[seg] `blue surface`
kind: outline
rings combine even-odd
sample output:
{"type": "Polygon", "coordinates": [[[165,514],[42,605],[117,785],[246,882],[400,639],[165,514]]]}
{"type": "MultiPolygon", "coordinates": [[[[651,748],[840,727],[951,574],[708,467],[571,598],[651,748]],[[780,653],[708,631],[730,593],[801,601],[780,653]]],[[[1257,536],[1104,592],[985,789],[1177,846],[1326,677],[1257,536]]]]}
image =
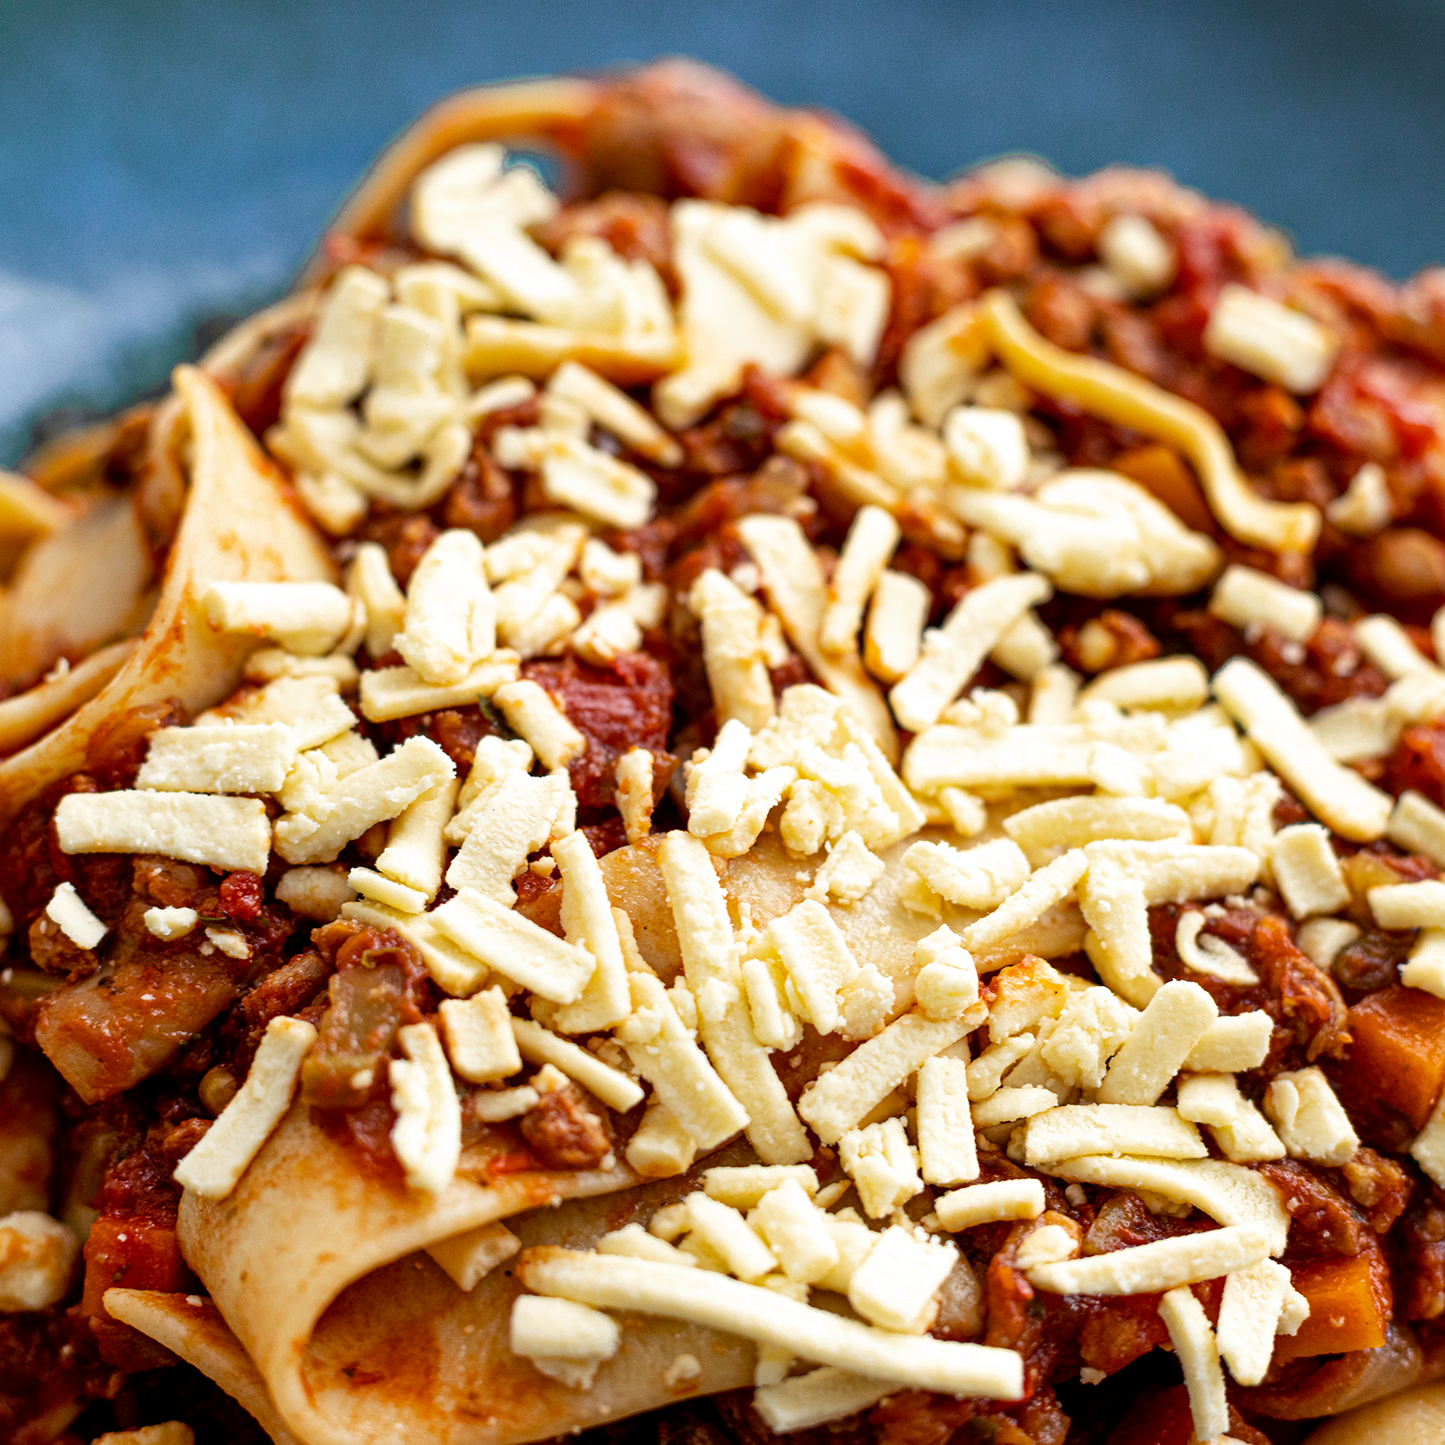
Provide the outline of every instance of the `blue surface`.
{"type": "Polygon", "coordinates": [[[434,97],[471,82],[687,54],[725,66],[783,102],[827,105],[861,124],[900,162],[937,177],[999,151],[1034,150],[1074,173],[1117,160],[1164,165],[1186,182],[1242,203],[1292,232],[1302,251],[1347,254],[1400,276],[1445,257],[1445,6],[1424,1],[1270,3],[1266,0],[1025,0],[951,4],[936,0],[803,0],[719,5],[511,0],[510,4],[427,3],[94,3],[0,0],[0,462],[17,457],[34,416],[60,403],[110,407],[159,382],[186,350],[192,324],[207,312],[244,310],[278,293],[343,193],[376,150],[434,97]]]}

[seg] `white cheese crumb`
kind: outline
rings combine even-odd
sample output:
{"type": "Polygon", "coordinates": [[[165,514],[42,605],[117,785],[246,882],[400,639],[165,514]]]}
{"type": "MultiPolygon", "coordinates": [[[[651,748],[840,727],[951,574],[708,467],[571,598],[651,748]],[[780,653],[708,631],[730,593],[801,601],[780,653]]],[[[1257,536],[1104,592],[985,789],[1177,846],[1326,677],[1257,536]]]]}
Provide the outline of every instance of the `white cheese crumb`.
{"type": "Polygon", "coordinates": [[[1164,1293],[1158,1307],[1183,1372],[1196,1439],[1212,1442],[1227,1433],[1229,1425],[1229,1409],[1216,1341],[1203,1307],[1188,1287],[1177,1287],[1164,1293]]]}
{"type": "Polygon", "coordinates": [[[847,905],[864,898],[887,869],[883,860],[869,850],[857,830],[849,829],[828,847],[828,856],[815,873],[813,881],[805,892],[805,898],[821,902],[830,896],[847,905]]]}
{"type": "Polygon", "coordinates": [[[1285,1147],[1251,1101],[1242,1095],[1232,1074],[1195,1074],[1181,1078],[1177,1092],[1179,1112],[1183,1118],[1209,1126],[1227,1159],[1237,1163],[1263,1161],[1285,1157],[1285,1147]]]}
{"type": "Polygon", "coordinates": [[[1042,1183],[1035,1179],[1018,1179],[971,1185],[940,1196],[935,1200],[935,1210],[943,1228],[955,1232],[981,1224],[1009,1220],[1037,1218],[1045,1209],[1045,1196],[1042,1183]]]}
{"type": "Polygon", "coordinates": [[[155,794],[130,791],[88,794],[72,793],[61,799],[54,816],[59,846],[66,853],[112,852],[137,854],[150,853],[228,870],[265,874],[270,853],[271,826],[262,800],[186,793],[155,794]]]}
{"type": "Polygon", "coordinates": [[[1311,317],[1235,283],[1224,286],[1211,312],[1203,339],[1206,352],[1298,394],[1309,394],[1320,388],[1332,365],[1339,345],[1335,337],[1311,317]]]}
{"type": "Polygon", "coordinates": [[[1394,617],[1378,614],[1359,619],[1353,627],[1355,638],[1368,660],[1394,681],[1413,674],[1438,675],[1438,670],[1416,647],[1399,622],[1394,617]]]}
{"type": "Polygon", "coordinates": [[[351,889],[362,896],[402,912],[415,914],[424,910],[428,901],[425,894],[365,867],[355,867],[348,872],[347,881],[351,889]]]}
{"type": "Polygon", "coordinates": [[[1385,835],[1389,840],[1406,851],[1424,854],[1438,865],[1445,865],[1445,813],[1418,792],[1409,790],[1400,795],[1391,814],[1385,835]]]}
{"type": "Polygon", "coordinates": [[[804,1091],[797,1110],[825,1143],[836,1143],[925,1061],[963,1038],[979,1020],[966,1013],[962,1018],[933,1021],[919,1014],[905,1014],[853,1051],[837,1067],[822,1075],[804,1091]]]}
{"type": "Polygon", "coordinates": [[[205,935],[210,944],[223,954],[239,961],[249,959],[251,955],[250,945],[241,933],[228,929],[206,928],[205,935]]]}
{"type": "Polygon", "coordinates": [[[917,1239],[912,1232],[895,1224],[884,1231],[865,1261],[854,1271],[848,1287],[848,1300],[857,1313],[882,1328],[918,1335],[927,1332],[938,1312],[938,1293],[959,1257],[954,1244],[917,1239]]]}
{"type": "Polygon", "coordinates": [[[775,1382],[759,1386],[753,1396],[753,1406],[770,1430],[779,1435],[821,1426],[869,1408],[899,1387],[893,1383],[858,1375],[837,1367],[825,1366],[775,1382]]]}
{"type": "Polygon", "coordinates": [[[361,601],[366,610],[367,626],[365,637],[368,652],[374,662],[391,650],[394,637],[404,626],[406,611],[406,600],[392,575],[386,551],[379,543],[364,541],[357,544],[357,549],[347,572],[347,591],[361,601]]]}
{"type": "Polygon", "coordinates": [[[1025,480],[1031,460],[1031,452],[1020,417],[1010,411],[977,406],[959,406],[950,412],[943,422],[942,435],[955,476],[966,485],[1009,491],[1017,489],[1025,480]]]}
{"type": "Polygon", "coordinates": [[[302,1020],[282,1016],[270,1021],[243,1085],[193,1150],[189,1152],[173,1173],[179,1184],[204,1198],[221,1199],[228,1197],[289,1107],[303,1060],[317,1037],[315,1027],[302,1020]]]}
{"type": "Polygon", "coordinates": [[[36,1210],[20,1210],[0,1216],[0,1311],[7,1314],[44,1310],[58,1304],[69,1290],[80,1251],[80,1244],[72,1230],[49,1215],[36,1210]]]}
{"type": "Polygon", "coordinates": [[[1265,573],[1235,563],[1226,568],[1213,589],[1208,609],[1213,615],[1245,632],[1254,627],[1271,627],[1289,641],[1307,642],[1318,628],[1324,610],[1317,594],[1292,587],[1265,573]]]}
{"type": "Polygon", "coordinates": [[[1097,246],[1100,259],[1109,272],[1125,289],[1128,295],[1142,298],[1154,295],[1166,288],[1176,272],[1176,257],[1172,246],[1146,217],[1132,213],[1122,213],[1111,217],[1100,233],[1097,246]]]}
{"type": "Polygon", "coordinates": [[[426,902],[434,899],[441,885],[446,858],[445,831],[453,816],[461,786],[460,780],[451,779],[428,790],[407,807],[390,825],[386,846],[376,860],[376,871],[419,893],[426,902]]]}
{"type": "Polygon", "coordinates": [[[1328,756],[1291,703],[1272,680],[1250,660],[1236,657],[1216,674],[1213,684],[1216,696],[1243,727],[1260,752],[1312,811],[1335,831],[1355,841],[1372,841],[1384,833],[1394,800],[1328,756]]]}
{"type": "Polygon", "coordinates": [[[1328,503],[1325,509],[1326,519],[1349,536],[1368,537],[1380,532],[1393,519],[1394,507],[1383,468],[1376,462],[1365,462],[1354,474],[1344,492],[1328,503]]]}
{"type": "Polygon", "coordinates": [[[302,866],[288,869],[276,883],[275,897],[301,916],[321,922],[332,922],[340,913],[342,906],[356,897],[355,891],[340,868],[321,866],[302,866]]]}
{"type": "Polygon", "coordinates": [[[628,1256],[686,1268],[696,1267],[696,1261],[691,1256],[649,1232],[640,1224],[635,1222],[603,1235],[597,1242],[596,1247],[599,1253],[628,1256]]]}
{"type": "Polygon", "coordinates": [[[290,864],[308,864],[333,860],[344,845],[376,823],[394,819],[423,794],[455,777],[455,764],[429,737],[413,736],[385,758],[362,767],[342,778],[333,793],[328,794],[323,816],[291,812],[276,822],[276,851],[290,864]]]}
{"type": "Polygon", "coordinates": [[[342,590],[327,582],[283,582],[227,581],[211,583],[200,601],[213,627],[221,631],[242,632],[275,641],[296,654],[319,656],[333,649],[352,625],[352,602],[342,590]]]}
{"type": "Polygon", "coordinates": [[[700,1378],[702,1373],[702,1365],[695,1355],[684,1352],[675,1356],[664,1373],[663,1380],[668,1389],[676,1391],[687,1387],[700,1378]]]}
{"type": "Polygon", "coordinates": [[[969,1102],[968,1065],[963,1058],[936,1056],[925,1061],[917,1076],[917,1132],[923,1180],[932,1185],[960,1184],[978,1177],[978,1165],[969,1102]]]}
{"type": "Polygon", "coordinates": [[[468,1231],[427,1247],[426,1251],[463,1292],[470,1292],[492,1270],[520,1251],[521,1241],[500,1222],[493,1222],[468,1231]]]}
{"type": "MultiPolygon", "coordinates": [[[[692,1166],[697,1152],[696,1142],[654,1093],[648,1103],[641,1123],[628,1142],[625,1154],[627,1164],[643,1179],[671,1178],[683,1173],[692,1166]]],[[[695,1263],[690,1257],[683,1255],[679,1262],[695,1263]]]]}
{"type": "Polygon", "coordinates": [[[1029,1118],[1057,1106],[1058,1098],[1050,1089],[1036,1085],[999,1087],[986,1101],[972,1105],[973,1128],[981,1130],[990,1128],[1002,1123],[1029,1118]]]}
{"type": "Polygon", "coordinates": [[[530,1086],[520,1086],[508,1089],[482,1091],[472,1096],[471,1109],[476,1118],[483,1123],[501,1122],[521,1116],[537,1106],[540,1098],[538,1091],[530,1086]]]}
{"type": "Polygon", "coordinates": [[[155,937],[168,941],[187,935],[196,927],[199,917],[197,910],[187,907],[151,907],[144,912],[143,919],[147,930],[155,937]]]}
{"type": "Polygon", "coordinates": [[[917,662],[922,644],[922,633],[932,607],[932,594],[924,584],[909,574],[889,569],[884,571],[878,579],[869,608],[864,635],[864,662],[868,672],[884,683],[895,683],[908,673],[917,662]]]}
{"type": "Polygon", "coordinates": [[[965,593],[941,627],[924,633],[921,658],[891,690],[888,698],[901,725],[915,732],[932,725],[957,696],[991,650],[1028,609],[1046,600],[1053,593],[1048,581],[1038,573],[1030,572],[995,579],[965,593]]]}
{"type": "Polygon", "coordinates": [[[573,1301],[522,1294],[513,1303],[510,1321],[509,1344],[514,1354],[529,1358],[539,1370],[575,1388],[590,1389],[600,1364],[616,1354],[621,1342],[621,1331],[617,1323],[601,1311],[573,1301]]]}
{"type": "Polygon", "coordinates": [[[1029,1118],[1025,1138],[1027,1162],[1033,1167],[1046,1166],[1060,1160],[1095,1154],[1142,1154],[1162,1158],[1187,1159],[1204,1158],[1208,1152],[1196,1128],[1171,1108],[1109,1104],[1063,1106],[1029,1118]]]}
{"type": "Polygon", "coordinates": [[[767,1166],[763,1165],[715,1166],[703,1172],[704,1189],[708,1196],[738,1209],[750,1209],[758,1205],[764,1196],[787,1181],[795,1182],[810,1198],[818,1193],[817,1175],[810,1165],[767,1166]]]}
{"type": "Polygon", "coordinates": [[[1271,1259],[1226,1276],[1218,1317],[1217,1338],[1219,1352],[1237,1383],[1253,1387],[1262,1381],[1270,1363],[1287,1292],[1291,1287],[1289,1270],[1271,1259]]]}
{"type": "Polygon", "coordinates": [[[439,1008],[440,1027],[453,1068],[459,1077],[478,1084],[507,1078],[520,1070],[522,1062],[510,1024],[510,1012],[501,988],[493,987],[464,1000],[446,999],[439,1008]]]}
{"type": "Polygon", "coordinates": [[[777,1268],[779,1259],[737,1210],[699,1192],[685,1197],[691,1231],[717,1253],[725,1263],[729,1272],[746,1281],[756,1281],[777,1268]]]}
{"type": "Polygon", "coordinates": [[[45,909],[45,914],[71,942],[81,949],[95,949],[109,929],[89,908],[71,883],[64,882],[57,885],[45,909]]]}
{"type": "Polygon", "coordinates": [[[1174,980],[1161,986],[1135,1022],[1127,1040],[1115,1055],[1096,1096],[1100,1104],[1153,1105],[1215,1019],[1218,1011],[1211,997],[1200,985],[1174,980]]]}
{"type": "Polygon", "coordinates": [[[1026,1272],[1039,1265],[1055,1263],[1074,1258],[1079,1252],[1079,1242],[1069,1230],[1059,1224],[1043,1224],[1027,1234],[1017,1248],[1015,1258],[1015,1267],[1026,1272]]]}
{"type": "Polygon", "coordinates": [[[883,573],[900,537],[899,525],[890,513],[874,504],[859,509],[853,520],[828,588],[827,599],[818,641],[825,652],[837,654],[855,651],[865,606],[883,573]]]}
{"type": "Polygon", "coordinates": [[[1327,970],[1331,968],[1337,956],[1360,936],[1360,929],[1352,923],[1337,918],[1313,918],[1301,926],[1296,937],[1297,946],[1318,966],[1327,970]]]}
{"type": "Polygon", "coordinates": [[[493,701],[502,711],[511,727],[529,743],[543,767],[550,771],[565,766],[586,751],[586,740],[569,720],[554,697],[534,682],[523,680],[503,685],[493,695],[493,701]]]}
{"type": "Polygon", "coordinates": [[[1179,656],[1155,659],[1110,669],[1102,673],[1080,693],[1079,702],[1105,700],[1123,709],[1156,709],[1173,712],[1189,712],[1203,705],[1208,695],[1208,674],[1196,658],[1179,656]]]}
{"type": "Polygon", "coordinates": [[[1187,841],[1191,835],[1188,815],[1179,807],[1159,799],[1082,796],[1056,799],[1020,810],[1003,821],[1004,832],[1021,847],[1033,867],[1043,866],[1057,850],[1080,847],[1091,842],[1111,839],[1149,841],[1179,839],[1187,841]]]}
{"type": "Polygon", "coordinates": [[[793,1300],[781,1292],[751,1286],[713,1273],[686,1271],[648,1261],[557,1250],[539,1254],[521,1267],[522,1280],[530,1288],[616,1308],[696,1322],[829,1364],[860,1370],[875,1378],[951,1393],[1014,1400],[1022,1395],[1022,1358],[1016,1352],[885,1332],[793,1300]]]}
{"type": "Polygon", "coordinates": [[[698,1147],[710,1152],[749,1123],[748,1113],[724,1082],[677,1012],[673,993],[650,974],[633,971],[628,976],[633,1012],[616,1032],[638,1074],[652,1083],[658,1098],[698,1147]]]}
{"type": "Polygon", "coordinates": [[[1264,1097],[1264,1108],[1290,1156],[1329,1165],[1339,1165],[1349,1161],[1360,1143],[1342,1106],[1319,1066],[1311,1066],[1303,1070],[1278,1074],[1271,1081],[1264,1097]]]}
{"type": "Polygon", "coordinates": [[[753,1034],[742,990],[736,943],[726,897],[705,846],[687,833],[675,832],[665,835],[657,851],[680,944],[688,988],[697,1001],[700,1039],[715,1069],[749,1116],[748,1138],[765,1163],[799,1163],[811,1157],[813,1150],[764,1048],[753,1034]]]}
{"type": "Polygon", "coordinates": [[[994,839],[967,849],[959,849],[945,843],[921,842],[911,845],[902,858],[903,865],[916,873],[937,895],[961,907],[982,910],[998,907],[1027,881],[1030,872],[1027,858],[1014,842],[1007,839],[994,839]]]}
{"type": "Polygon", "coordinates": [[[838,1140],[840,1158],[844,1171],[853,1180],[866,1213],[873,1218],[885,1217],[920,1192],[923,1186],[918,1172],[916,1151],[909,1145],[902,1120],[896,1117],[849,1131],[838,1140]]]}
{"type": "Polygon", "coordinates": [[[1318,824],[1296,824],[1284,828],[1275,834],[1269,849],[1270,866],[1280,892],[1295,919],[1334,913],[1350,902],[1350,894],[1326,828],[1318,824]]]}
{"type": "Polygon", "coordinates": [[[1269,1237],[1264,1229],[1253,1225],[1237,1225],[1200,1233],[1173,1237],[1094,1256],[1037,1266],[1027,1274],[1034,1287],[1058,1294],[1099,1294],[1112,1296],[1162,1292],[1182,1285],[1218,1277],[1268,1258],[1269,1237]]]}
{"type": "Polygon", "coordinates": [[[406,1059],[390,1061],[391,1100],[397,1116],[391,1132],[391,1144],[406,1173],[408,1185],[438,1196],[451,1184],[459,1161],[461,1145],[461,1115],[452,1075],[435,1028],[430,1022],[403,1026],[398,1032],[398,1040],[406,1059]]]}
{"type": "Polygon", "coordinates": [[[1140,1014],[1106,987],[1092,987],[1084,990],[1068,1002],[1041,1048],[1042,1060],[1068,1085],[1097,1089],[1102,1082],[1110,1060],[1125,1043],[1140,1014]]]}
{"type": "Polygon", "coordinates": [[[1383,929],[1436,928],[1445,926],[1445,881],[1429,880],[1421,882],[1380,886],[1368,890],[1367,899],[1376,922],[1383,929]]]}
{"type": "Polygon", "coordinates": [[[1445,999],[1445,929],[1439,928],[1422,929],[1413,946],[1408,960],[1400,969],[1400,981],[1409,987],[1422,989],[1445,999]]]}
{"type": "Polygon", "coordinates": [[[136,777],[136,789],[199,793],[279,793],[297,756],[296,734],[284,723],[271,723],[161,728],[150,734],[147,754],[136,777]]]}
{"type": "Polygon", "coordinates": [[[1269,1015],[1262,1010],[1251,1010],[1246,1013],[1218,1018],[1191,1051],[1184,1065],[1188,1070],[1203,1072],[1240,1072],[1260,1067],[1267,1055],[1274,1025],[1269,1015]]]}
{"type": "Polygon", "coordinates": [[[650,833],[652,813],[655,805],[653,793],[654,779],[654,759],[652,753],[640,747],[632,747],[620,757],[615,766],[616,786],[615,801],[624,823],[628,844],[635,844],[650,833]]]}
{"type": "Polygon", "coordinates": [[[609,1107],[625,1113],[642,1100],[643,1090],[624,1074],[604,1063],[587,1050],[559,1037],[531,1021],[512,1017],[511,1024],[522,1057],[530,1062],[551,1065],[583,1086],[609,1107]]]}
{"type": "Polygon", "coordinates": [[[764,1194],[747,1221],[771,1248],[788,1279],[811,1285],[823,1278],[839,1261],[839,1251],[827,1228],[824,1214],[815,1207],[804,1185],[789,1177],[764,1194]]]}
{"type": "Polygon", "coordinates": [[[1260,1173],[1241,1165],[1210,1159],[1181,1161],[1156,1158],[1095,1155],[1058,1161],[1047,1168],[1058,1177],[1118,1189],[1131,1189],[1178,1205],[1196,1207],[1222,1225],[1252,1225],[1262,1230],[1268,1243],[1267,1253],[1276,1257],[1284,1252],[1291,1222],[1278,1193],[1260,1173]]]}

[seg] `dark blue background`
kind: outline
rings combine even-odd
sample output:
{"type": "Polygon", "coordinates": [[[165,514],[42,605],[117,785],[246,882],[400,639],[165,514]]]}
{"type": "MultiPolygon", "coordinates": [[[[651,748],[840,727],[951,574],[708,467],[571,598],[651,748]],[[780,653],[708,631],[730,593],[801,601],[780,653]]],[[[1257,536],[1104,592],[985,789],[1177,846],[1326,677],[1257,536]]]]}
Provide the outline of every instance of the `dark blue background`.
{"type": "Polygon", "coordinates": [[[1001,150],[1034,150],[1074,173],[1117,160],[1164,165],[1189,184],[1240,202],[1291,231],[1302,251],[1344,253],[1401,275],[1445,257],[1445,5],[1421,1],[1270,3],[1266,0],[993,0],[800,0],[719,5],[512,0],[508,3],[282,0],[247,5],[0,0],[0,462],[19,455],[32,417],[58,403],[112,406],[158,381],[186,349],[193,321],[210,311],[245,309],[278,293],[342,194],[376,150],[434,97],[475,80],[601,66],[681,51],[724,66],[783,102],[828,105],[867,128],[898,161],[934,177],[1001,150]]]}

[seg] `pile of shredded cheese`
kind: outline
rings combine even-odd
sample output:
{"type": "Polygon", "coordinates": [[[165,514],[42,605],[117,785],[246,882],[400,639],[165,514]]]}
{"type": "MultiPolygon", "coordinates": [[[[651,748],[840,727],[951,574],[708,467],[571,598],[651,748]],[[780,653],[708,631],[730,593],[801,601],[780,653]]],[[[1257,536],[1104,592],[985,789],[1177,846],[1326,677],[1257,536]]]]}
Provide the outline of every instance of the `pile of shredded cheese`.
{"type": "MultiPolygon", "coordinates": [[[[1216,426],[1194,408],[1105,363],[1057,356],[1002,296],[949,313],[910,339],[894,391],[862,407],[793,381],[780,449],[822,469],[857,512],[830,578],[794,517],[755,514],[737,524],[751,565],[702,572],[688,592],[720,726],[685,765],[686,825],[656,846],[684,965],[669,985],[645,962],[577,821],[567,767],[587,745],[554,696],[518,674],[522,660],[566,653],[603,664],[637,648],[671,605],[666,590],[594,534],[650,518],[657,483],[617,449],[669,470],[682,460],[675,432],[734,391],[746,363],[790,377],[820,341],[871,363],[890,301],[882,238],[861,211],[811,204],[782,219],[695,200],[671,210],[682,298],[675,308],[653,268],[585,238],[553,259],[527,233],[557,201],[494,146],[464,146],[430,168],[412,194],[413,229],[435,259],[381,274],[353,265],[333,280],[269,441],[322,526],[345,535],[375,497],[407,510],[431,506],[460,472],[482,415],[536,397],[538,424],[494,433],[495,461],[534,475],[555,511],[528,517],[488,547],[461,529],[439,535],[401,591],[375,543],[358,545],[345,584],[216,583],[203,600],[214,627],[259,638],[239,697],[185,727],[160,729],[131,790],[65,796],[55,817],[62,850],[151,853],[264,875],[273,850],[288,866],[275,893],[301,915],[389,927],[415,946],[447,999],[437,1020],[404,1028],[391,1072],[395,1149],[412,1187],[443,1196],[461,1155],[457,1078],[478,1086],[482,1118],[514,1118],[570,1078],[616,1112],[646,1108],[624,1152],[641,1178],[676,1176],[742,1132],[761,1164],[706,1170],[701,1189],[581,1251],[536,1251],[522,1262],[511,1347],[564,1384],[585,1390],[620,1344],[611,1308],[709,1324],[758,1342],[757,1410],[779,1432],[839,1419],[902,1387],[1019,1399],[1024,1365],[1016,1352],[926,1339],[948,1278],[970,1268],[949,1236],[997,1220],[1029,1222],[1015,1265],[1040,1292],[1159,1295],[1202,1440],[1227,1433],[1222,1362],[1241,1385],[1262,1380],[1276,1334],[1296,1331],[1308,1308],[1281,1264],[1290,1218],[1253,1163],[1289,1156],[1337,1166],[1359,1142],[1319,1067],[1277,1075],[1258,1108],[1235,1080],[1264,1063],[1273,1023],[1262,1010],[1223,1016],[1198,982],[1162,980],[1152,965],[1148,909],[1182,904],[1176,948],[1187,971],[1248,987],[1250,964],[1208,928],[1221,909],[1283,902],[1325,961],[1351,938],[1347,889],[1330,837],[1391,841],[1445,865],[1445,814],[1416,793],[1394,802],[1348,765],[1389,753],[1405,725],[1445,715],[1445,676],[1388,617],[1357,623],[1359,645],[1393,682],[1381,700],[1340,704],[1307,721],[1259,667],[1237,658],[1213,676],[1188,656],[1138,663],[1081,685],[1035,612],[1058,590],[1095,597],[1211,590],[1215,616],[1302,643],[1320,622],[1320,598],[1236,565],[1125,476],[1070,469],[1032,446],[1017,398],[1027,385],[1172,443],[1193,460],[1226,530],[1279,551],[1307,546],[1313,519],[1250,494],[1216,426]],[[1202,1210],[1219,1228],[1085,1257],[1076,1224],[1047,1210],[1040,1179],[976,1183],[989,1150],[1060,1182],[1132,1189],[1162,1211],[1202,1210]],[[424,735],[383,755],[356,729],[481,699],[505,716],[516,740],[483,739],[467,777],[424,735]],[[891,868],[926,932],[902,981],[856,953],[838,925],[891,868]],[[714,862],[747,855],[767,829],[809,875],[804,900],[760,927],[731,901],[714,862]],[[893,563],[903,518],[987,576],[934,627],[928,590],[893,563]],[[562,937],[517,912],[514,880],[546,848],[562,882],[562,937]],[[851,1047],[792,1102],[773,1064],[807,1029],[851,1047]],[[373,867],[339,868],[342,849],[380,824],[388,837],[373,867]],[[793,649],[816,678],[775,695],[769,674],[793,649]],[[1188,1286],[1224,1277],[1223,1306],[1213,1329],[1188,1286]],[[1275,830],[1283,782],[1316,820],[1275,830]],[[823,1189],[810,1163],[821,1146],[837,1154],[844,1179],[823,1189]],[[968,687],[989,658],[1017,682],[1007,691],[968,687]],[[403,663],[359,672],[352,657],[362,643],[403,663]],[[1052,966],[1083,951],[1099,981],[1052,966]],[[651,413],[622,389],[656,380],[651,413]]],[[[211,1199],[230,1193],[289,1104],[314,1029],[284,1018],[271,1024],[245,1085],[176,1177],[211,1199]]],[[[1334,345],[1315,321],[1231,286],[1204,337],[1212,352],[1302,392],[1320,384],[1334,345]]],[[[1403,981],[1445,997],[1445,883],[1375,888],[1367,901],[1381,927],[1422,930],[1403,981]]],[[[1140,218],[1123,217],[1105,253],[1124,286],[1158,285],[1162,239],[1140,218]]],[[[498,1224],[433,1251],[464,1289],[519,1247],[498,1224]]],[[[632,843],[651,830],[653,758],[636,748],[617,764],[617,803],[632,843]]],[[[65,884],[47,914],[79,948],[95,948],[105,928],[65,884]]],[[[1445,1113],[1438,1109],[1411,1152],[1445,1187],[1445,1113]]],[[[192,910],[152,908],[145,922],[163,940],[201,926],[192,910]]],[[[207,927],[208,947],[245,950],[239,934],[207,927]]]]}

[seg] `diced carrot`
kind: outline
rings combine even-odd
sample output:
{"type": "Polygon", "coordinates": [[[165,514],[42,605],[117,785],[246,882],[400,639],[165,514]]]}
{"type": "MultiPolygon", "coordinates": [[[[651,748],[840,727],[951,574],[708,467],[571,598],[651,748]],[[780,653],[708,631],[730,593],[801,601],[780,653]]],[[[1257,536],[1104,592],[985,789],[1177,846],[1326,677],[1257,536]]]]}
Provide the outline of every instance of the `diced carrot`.
{"type": "Polygon", "coordinates": [[[103,1216],[93,1224],[84,1251],[86,1269],[81,1309],[87,1314],[105,1316],[103,1297],[106,1290],[115,1287],[175,1292],[185,1288],[192,1278],[181,1256],[174,1228],[139,1216],[118,1217],[103,1216]]]}
{"type": "Polygon", "coordinates": [[[1217,534],[1217,526],[1196,478],[1174,450],[1161,444],[1151,443],[1128,450],[1112,459],[1111,468],[1138,482],[1192,529],[1207,534],[1217,534]]]}
{"type": "Polygon", "coordinates": [[[1294,1287],[1309,1300],[1310,1313],[1295,1335],[1277,1338],[1274,1359],[1276,1364],[1300,1357],[1377,1348],[1385,1343],[1387,1315],[1373,1281],[1369,1254],[1352,1257],[1334,1256],[1290,1265],[1294,1287]]]}
{"type": "Polygon", "coordinates": [[[1353,1040],[1345,1087],[1340,1091],[1347,1108],[1354,1098],[1364,1105],[1379,1099],[1397,1111],[1418,1130],[1424,1126],[1445,1081],[1445,1000],[1421,990],[1397,985],[1371,994],[1349,1010],[1347,1026],[1353,1040]]]}

